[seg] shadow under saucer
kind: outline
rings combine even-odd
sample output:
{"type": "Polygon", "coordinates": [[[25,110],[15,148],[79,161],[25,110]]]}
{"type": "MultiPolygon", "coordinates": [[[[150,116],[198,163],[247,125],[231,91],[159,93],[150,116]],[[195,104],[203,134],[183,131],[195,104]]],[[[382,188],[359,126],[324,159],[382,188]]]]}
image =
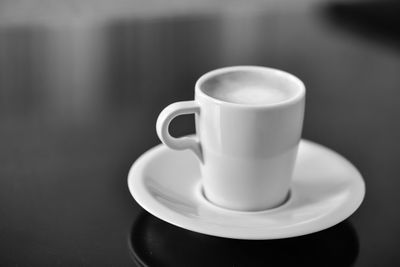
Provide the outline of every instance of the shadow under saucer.
{"type": "Polygon", "coordinates": [[[357,234],[351,223],[347,220],[323,231],[299,237],[273,240],[240,240],[217,237],[201,234],[180,228],[165,222],[144,211],[143,210],[134,222],[129,239],[130,250],[135,262],[142,266],[274,266],[352,266],[357,258],[359,246],[357,234]]]}

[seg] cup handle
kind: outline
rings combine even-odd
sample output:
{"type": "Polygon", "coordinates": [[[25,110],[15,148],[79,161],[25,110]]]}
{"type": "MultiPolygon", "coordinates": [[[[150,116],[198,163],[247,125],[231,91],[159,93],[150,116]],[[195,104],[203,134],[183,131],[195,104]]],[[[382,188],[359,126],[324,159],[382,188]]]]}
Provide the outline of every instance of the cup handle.
{"type": "Polygon", "coordinates": [[[200,107],[196,101],[182,101],[180,102],[176,102],[168,106],[159,114],[156,125],[156,128],[158,136],[163,143],[170,148],[176,150],[183,150],[188,149],[192,150],[202,163],[203,159],[201,144],[197,136],[193,137],[186,136],[178,138],[172,137],[169,133],[169,125],[172,120],[176,117],[180,115],[190,114],[194,113],[195,114],[200,115],[200,107]]]}

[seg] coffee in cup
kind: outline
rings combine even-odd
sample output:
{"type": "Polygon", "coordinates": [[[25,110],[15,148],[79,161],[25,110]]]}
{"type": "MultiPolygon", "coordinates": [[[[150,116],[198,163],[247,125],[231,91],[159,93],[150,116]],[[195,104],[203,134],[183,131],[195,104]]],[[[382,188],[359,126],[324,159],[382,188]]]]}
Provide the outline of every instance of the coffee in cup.
{"type": "Polygon", "coordinates": [[[270,68],[255,66],[235,66],[215,70],[207,73],[200,77],[195,86],[195,100],[178,102],[172,104],[166,107],[160,114],[157,121],[157,132],[162,142],[170,148],[179,150],[186,149],[192,150],[199,159],[202,177],[201,181],[206,199],[217,206],[229,209],[245,211],[258,211],[276,207],[284,203],[288,196],[299,143],[301,135],[304,112],[305,96],[305,86],[298,78],[286,72],[270,68]],[[178,115],[195,113],[196,135],[177,138],[171,136],[168,131],[168,127],[172,119],[178,115]]]}

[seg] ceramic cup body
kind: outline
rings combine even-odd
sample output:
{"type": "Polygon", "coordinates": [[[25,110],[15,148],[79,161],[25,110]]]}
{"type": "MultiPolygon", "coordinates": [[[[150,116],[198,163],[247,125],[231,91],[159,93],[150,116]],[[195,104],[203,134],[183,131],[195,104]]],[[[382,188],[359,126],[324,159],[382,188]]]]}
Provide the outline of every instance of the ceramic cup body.
{"type": "Polygon", "coordinates": [[[162,111],[157,122],[157,131],[160,138],[166,145],[174,149],[190,149],[198,156],[201,163],[202,183],[205,196],[211,202],[222,207],[237,210],[250,211],[263,210],[276,207],[283,203],[288,195],[302,129],[305,99],[305,86],[299,79],[288,73],[275,69],[253,66],[237,66],[218,69],[205,74],[197,82],[195,88],[195,100],[174,103],[162,111]],[[219,86],[208,81],[230,72],[238,72],[242,74],[258,72],[258,74],[264,75],[266,86],[272,86],[283,90],[290,86],[290,96],[283,100],[275,103],[247,104],[229,102],[218,99],[209,94],[209,86],[219,86]],[[168,134],[168,125],[176,115],[195,113],[196,137],[173,138],[168,134]]]}

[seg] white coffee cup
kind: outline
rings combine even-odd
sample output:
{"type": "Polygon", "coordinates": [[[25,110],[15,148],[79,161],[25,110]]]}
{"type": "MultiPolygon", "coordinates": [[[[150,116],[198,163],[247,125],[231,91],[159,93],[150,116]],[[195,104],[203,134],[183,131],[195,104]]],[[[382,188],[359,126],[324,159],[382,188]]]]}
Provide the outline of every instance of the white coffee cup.
{"type": "Polygon", "coordinates": [[[178,102],[172,104],[166,107],[160,114],[157,121],[157,133],[162,142],[173,150],[191,149],[200,160],[203,190],[206,198],[212,203],[224,208],[246,211],[257,211],[276,207],[284,203],[288,196],[299,143],[301,136],[304,112],[305,98],[305,86],[298,78],[286,72],[270,68],[255,66],[236,66],[218,69],[207,73],[200,77],[195,86],[195,100],[178,102]],[[168,128],[171,121],[175,116],[195,113],[196,136],[189,136],[177,138],[173,137],[169,134],[168,128]]]}

